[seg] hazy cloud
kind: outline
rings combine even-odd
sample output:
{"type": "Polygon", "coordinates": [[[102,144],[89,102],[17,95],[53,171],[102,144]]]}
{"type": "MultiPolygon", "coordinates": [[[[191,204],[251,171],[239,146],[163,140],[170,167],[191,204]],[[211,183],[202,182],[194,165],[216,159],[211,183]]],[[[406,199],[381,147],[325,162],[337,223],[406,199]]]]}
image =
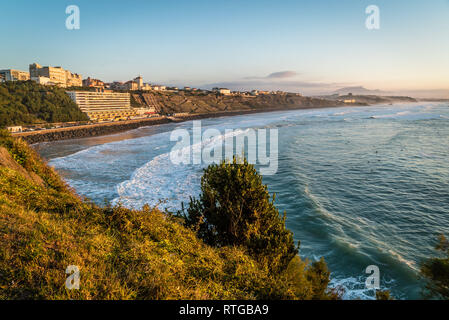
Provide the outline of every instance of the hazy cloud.
{"type": "Polygon", "coordinates": [[[291,70],[281,71],[275,72],[263,77],[246,77],[242,79],[233,81],[212,83],[203,85],[204,88],[223,87],[239,91],[250,91],[254,89],[274,91],[279,90],[291,92],[297,92],[309,95],[327,93],[335,90],[345,85],[345,84],[339,84],[309,81],[298,79],[299,73],[291,70]]]}
{"type": "Polygon", "coordinates": [[[294,77],[297,75],[297,72],[293,71],[283,71],[279,72],[271,73],[271,74],[267,76],[267,78],[274,79],[282,79],[294,77]]]}
{"type": "Polygon", "coordinates": [[[300,78],[298,72],[291,71],[283,71],[275,72],[263,77],[247,77],[233,81],[219,82],[199,85],[200,88],[210,89],[214,87],[224,87],[232,90],[239,91],[263,90],[274,91],[280,90],[288,92],[295,92],[310,96],[317,95],[342,94],[346,94],[350,92],[354,94],[367,95],[407,95],[415,97],[430,98],[430,97],[449,98],[449,90],[407,90],[385,91],[377,89],[368,89],[362,86],[352,83],[338,83],[314,81],[310,81],[300,78]]]}
{"type": "Polygon", "coordinates": [[[290,78],[294,77],[298,75],[298,73],[294,71],[279,71],[281,72],[276,72],[272,73],[267,76],[263,77],[253,77],[255,76],[249,77],[245,77],[244,79],[250,80],[257,79],[261,80],[266,79],[283,79],[290,78]]]}

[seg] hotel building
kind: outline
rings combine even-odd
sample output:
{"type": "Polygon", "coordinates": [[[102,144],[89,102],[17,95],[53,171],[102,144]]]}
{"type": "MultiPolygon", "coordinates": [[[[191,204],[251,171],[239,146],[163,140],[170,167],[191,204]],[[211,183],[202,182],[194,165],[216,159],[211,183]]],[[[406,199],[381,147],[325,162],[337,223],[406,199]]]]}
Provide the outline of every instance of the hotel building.
{"type": "Polygon", "coordinates": [[[83,80],[82,83],[84,87],[89,87],[104,88],[105,86],[104,82],[100,80],[96,79],[93,79],[89,77],[88,78],[83,80]]]}
{"type": "Polygon", "coordinates": [[[73,73],[60,67],[51,67],[47,66],[43,67],[36,63],[29,65],[30,76],[33,81],[40,83],[44,83],[58,85],[64,87],[68,87],[72,86],[81,87],[82,85],[82,79],[81,75],[73,73]],[[39,79],[43,77],[45,79],[39,79]]]}
{"type": "Polygon", "coordinates": [[[130,97],[129,93],[94,92],[82,91],[68,91],[67,93],[73,101],[77,104],[80,109],[88,115],[91,120],[110,120],[127,118],[136,115],[136,112],[131,108],[130,97]]]}
{"type": "Polygon", "coordinates": [[[5,69],[7,70],[0,70],[0,78],[4,80],[2,81],[25,81],[30,80],[30,75],[28,72],[10,69],[5,69]]]}
{"type": "Polygon", "coordinates": [[[118,81],[109,84],[108,87],[113,90],[128,91],[139,91],[137,90],[145,91],[149,91],[154,89],[148,84],[143,82],[143,77],[139,76],[134,79],[126,82],[125,83],[121,82],[116,82],[118,81]]]}

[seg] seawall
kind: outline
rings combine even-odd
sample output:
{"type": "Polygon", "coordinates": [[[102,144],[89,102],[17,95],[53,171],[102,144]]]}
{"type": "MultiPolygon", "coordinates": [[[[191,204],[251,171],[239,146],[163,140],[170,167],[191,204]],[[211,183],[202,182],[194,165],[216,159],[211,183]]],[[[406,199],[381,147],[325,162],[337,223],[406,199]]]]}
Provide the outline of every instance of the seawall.
{"type": "Polygon", "coordinates": [[[323,106],[311,106],[291,108],[279,108],[244,110],[197,114],[192,114],[174,117],[168,117],[164,116],[152,118],[134,120],[130,120],[118,122],[93,124],[73,127],[68,127],[28,132],[18,133],[12,135],[16,137],[20,137],[30,144],[40,143],[89,137],[113,134],[139,128],[140,127],[193,120],[248,114],[281,111],[285,111],[297,109],[328,108],[331,106],[325,105],[323,106]]]}
{"type": "Polygon", "coordinates": [[[107,123],[60,128],[13,134],[16,137],[20,137],[30,144],[80,138],[104,135],[112,134],[138,128],[144,126],[162,124],[171,122],[172,121],[164,117],[157,118],[152,118],[148,119],[134,120],[112,123],[107,123]]]}
{"type": "MultiPolygon", "coordinates": [[[[194,114],[176,117],[167,117],[163,116],[159,117],[108,123],[103,123],[53,129],[49,129],[29,132],[16,133],[12,136],[20,137],[30,144],[55,141],[81,138],[106,135],[122,132],[129,130],[136,129],[140,127],[163,124],[174,122],[180,122],[199,119],[212,118],[224,116],[230,116],[260,112],[269,112],[270,110],[243,110],[245,111],[232,111],[215,113],[199,114],[194,114]]],[[[272,110],[270,111],[280,111],[278,110],[272,110]]]]}

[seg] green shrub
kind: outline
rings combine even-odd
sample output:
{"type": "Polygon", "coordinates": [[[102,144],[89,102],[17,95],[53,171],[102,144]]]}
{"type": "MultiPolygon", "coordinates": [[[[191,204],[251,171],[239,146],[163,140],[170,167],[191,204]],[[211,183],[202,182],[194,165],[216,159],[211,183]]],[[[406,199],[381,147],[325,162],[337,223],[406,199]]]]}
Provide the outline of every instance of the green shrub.
{"type": "MultiPolygon", "coordinates": [[[[120,207],[99,207],[76,196],[64,183],[55,172],[44,163],[35,152],[22,141],[11,137],[8,133],[0,131],[0,142],[13,156],[17,151],[25,155],[22,166],[29,175],[23,175],[21,170],[0,166],[0,299],[235,299],[324,299],[339,298],[327,290],[328,272],[323,260],[311,265],[294,255],[282,272],[275,273],[265,266],[260,248],[256,260],[244,246],[209,246],[199,239],[194,231],[178,223],[179,219],[146,206],[141,210],[132,210],[120,207]],[[81,279],[79,290],[68,290],[65,286],[66,275],[65,270],[70,264],[80,267],[81,279]],[[32,178],[31,172],[38,175],[44,183],[32,178]]],[[[269,244],[276,243],[296,252],[288,236],[283,239],[269,240],[269,244]]],[[[277,223],[274,218],[267,221],[280,236],[288,234],[279,225],[280,217],[277,223]]],[[[263,233],[261,239],[269,238],[269,233],[263,233]]],[[[264,189],[257,188],[259,197],[264,189]]],[[[266,202],[261,208],[271,208],[266,202]]],[[[273,251],[282,257],[283,251],[273,251]]]]}
{"type": "Polygon", "coordinates": [[[285,226],[285,215],[280,217],[279,212],[274,205],[274,195],[271,199],[266,186],[262,184],[262,178],[257,172],[255,168],[244,159],[240,165],[238,159],[234,157],[232,162],[224,161],[218,165],[211,165],[205,171],[201,181],[201,194],[199,199],[192,199],[185,215],[186,225],[194,229],[203,240],[210,245],[218,247],[227,246],[242,246],[262,265],[268,268],[274,273],[278,273],[286,269],[291,260],[298,254],[298,248],[294,244],[292,233],[285,226]]]}
{"type": "Polygon", "coordinates": [[[431,258],[424,262],[421,267],[421,273],[427,280],[426,290],[425,295],[431,297],[443,299],[449,299],[449,242],[444,236],[440,236],[439,243],[436,247],[436,249],[444,254],[444,257],[440,258],[431,258]]]}

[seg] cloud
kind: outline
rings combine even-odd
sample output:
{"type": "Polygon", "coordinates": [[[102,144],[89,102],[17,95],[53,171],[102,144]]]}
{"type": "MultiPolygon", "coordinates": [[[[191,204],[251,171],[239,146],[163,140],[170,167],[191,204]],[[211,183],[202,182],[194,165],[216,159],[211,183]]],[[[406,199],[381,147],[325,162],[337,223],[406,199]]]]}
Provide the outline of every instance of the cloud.
{"type": "Polygon", "coordinates": [[[260,90],[275,91],[279,90],[289,92],[300,93],[307,96],[320,96],[336,94],[346,94],[350,92],[354,94],[367,95],[404,95],[422,98],[449,98],[449,89],[427,90],[410,90],[404,89],[390,90],[368,89],[356,83],[343,83],[316,81],[310,81],[306,79],[301,79],[300,74],[294,71],[278,71],[263,77],[247,77],[235,80],[203,84],[198,84],[197,87],[208,89],[216,87],[228,88],[235,91],[243,91],[260,90]]]}
{"type": "Polygon", "coordinates": [[[251,91],[252,89],[274,91],[279,90],[291,92],[297,92],[309,95],[322,94],[335,90],[345,85],[346,84],[339,84],[319,82],[307,81],[297,78],[300,74],[295,71],[289,70],[285,71],[281,71],[275,72],[263,77],[246,77],[238,80],[232,81],[212,83],[202,85],[203,88],[224,87],[234,90],[241,91],[251,91]]]}
{"type": "Polygon", "coordinates": [[[251,80],[260,79],[258,80],[269,79],[283,79],[290,78],[294,77],[298,75],[298,73],[294,71],[279,71],[281,72],[276,72],[272,73],[267,76],[263,77],[253,77],[255,76],[250,77],[246,77],[243,79],[251,80]]]}
{"type": "Polygon", "coordinates": [[[353,94],[378,95],[386,95],[394,93],[392,92],[377,90],[371,90],[354,83],[340,83],[317,81],[310,81],[306,79],[302,79],[297,72],[289,70],[290,71],[283,71],[275,72],[263,77],[247,77],[233,81],[219,82],[200,85],[200,87],[209,89],[215,87],[225,87],[237,91],[250,91],[255,89],[260,90],[276,91],[280,90],[288,92],[294,92],[301,93],[305,95],[314,96],[327,95],[339,93],[340,94],[346,94],[351,91],[353,94]]]}
{"type": "Polygon", "coordinates": [[[271,74],[267,76],[267,78],[272,79],[282,79],[294,77],[298,74],[294,71],[283,71],[279,72],[271,73],[271,74]]]}

